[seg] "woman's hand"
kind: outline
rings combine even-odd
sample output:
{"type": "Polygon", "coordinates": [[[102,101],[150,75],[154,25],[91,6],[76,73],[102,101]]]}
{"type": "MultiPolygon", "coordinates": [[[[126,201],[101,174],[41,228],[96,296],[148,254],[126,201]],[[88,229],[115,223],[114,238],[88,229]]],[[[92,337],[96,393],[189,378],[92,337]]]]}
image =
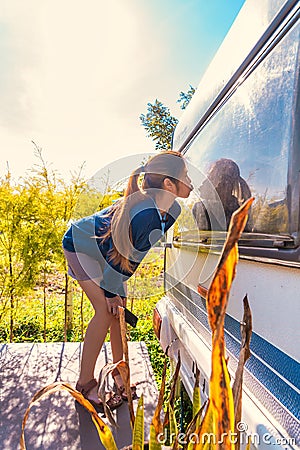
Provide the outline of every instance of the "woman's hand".
{"type": "Polygon", "coordinates": [[[126,299],[121,298],[119,295],[115,295],[117,296],[110,298],[106,297],[107,308],[109,313],[113,314],[116,318],[119,318],[119,311],[118,307],[120,306],[124,307],[126,302],[126,299]]]}

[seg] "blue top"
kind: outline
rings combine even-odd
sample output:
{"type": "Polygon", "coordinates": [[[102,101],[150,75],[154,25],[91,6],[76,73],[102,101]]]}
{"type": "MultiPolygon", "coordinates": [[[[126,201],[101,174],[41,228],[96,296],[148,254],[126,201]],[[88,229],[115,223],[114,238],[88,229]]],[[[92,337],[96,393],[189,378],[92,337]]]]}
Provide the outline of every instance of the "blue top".
{"type": "Polygon", "coordinates": [[[181,207],[177,201],[174,201],[166,214],[162,217],[153,199],[149,195],[145,195],[145,199],[130,209],[130,214],[133,250],[131,262],[133,266],[133,273],[122,270],[119,264],[115,264],[111,261],[108,261],[108,253],[112,246],[112,238],[111,236],[102,243],[99,238],[110,225],[112,216],[107,214],[111,211],[112,205],[90,216],[81,219],[71,224],[63,238],[63,247],[68,251],[87,254],[98,261],[101,267],[103,276],[99,286],[104,289],[106,297],[114,297],[115,295],[126,296],[123,284],[135,271],[149,250],[174,223],[181,211],[181,207]]]}

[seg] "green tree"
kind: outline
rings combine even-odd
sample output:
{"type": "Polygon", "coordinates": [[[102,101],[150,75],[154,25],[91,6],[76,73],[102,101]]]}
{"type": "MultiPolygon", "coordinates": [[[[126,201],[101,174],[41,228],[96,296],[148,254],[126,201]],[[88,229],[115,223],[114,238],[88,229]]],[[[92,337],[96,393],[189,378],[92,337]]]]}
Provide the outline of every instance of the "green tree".
{"type": "Polygon", "coordinates": [[[190,101],[196,90],[193,86],[190,85],[190,87],[188,91],[186,93],[182,91],[180,93],[179,100],[178,98],[177,103],[180,103],[180,107],[182,110],[186,109],[186,108],[190,102],[190,101]]]}
{"type": "Polygon", "coordinates": [[[14,183],[9,172],[6,177],[0,180],[0,282],[1,304],[0,317],[9,309],[10,317],[10,341],[13,340],[15,318],[19,299],[30,289],[38,285],[44,287],[44,340],[46,340],[47,313],[46,296],[46,287],[48,283],[48,275],[59,270],[63,271],[65,275],[65,337],[66,333],[66,324],[68,316],[68,295],[69,289],[66,265],[61,246],[62,237],[73,215],[79,195],[85,184],[80,172],[72,177],[71,182],[67,183],[58,177],[55,171],[50,171],[43,158],[41,149],[34,143],[39,163],[33,167],[31,174],[14,183]]]}
{"type": "Polygon", "coordinates": [[[90,215],[97,211],[101,210],[109,206],[115,201],[124,195],[124,188],[120,186],[120,189],[115,188],[111,188],[110,171],[109,169],[100,179],[98,178],[95,180],[92,179],[88,182],[86,184],[81,191],[80,195],[77,200],[76,208],[73,212],[73,219],[79,218],[90,215]]]}
{"type": "Polygon", "coordinates": [[[10,314],[10,341],[13,341],[13,332],[15,315],[18,298],[33,286],[35,280],[37,259],[35,257],[34,245],[32,245],[32,236],[34,236],[38,221],[38,205],[34,191],[20,184],[16,185],[12,182],[10,173],[8,173],[4,179],[0,180],[0,268],[1,276],[0,280],[1,286],[1,314],[9,304],[10,314]]]}
{"type": "MultiPolygon", "coordinates": [[[[171,115],[169,108],[164,105],[163,103],[156,99],[153,104],[149,103],[147,105],[147,113],[140,115],[141,124],[145,129],[148,137],[150,137],[155,143],[155,150],[169,150],[172,146],[172,137],[176,126],[178,122],[177,118],[171,115]]],[[[180,103],[180,108],[185,110],[195,92],[195,90],[191,85],[187,93],[181,92],[177,102],[180,103]]]]}
{"type": "Polygon", "coordinates": [[[46,340],[46,325],[47,310],[46,297],[47,275],[58,269],[63,269],[65,277],[65,314],[64,335],[66,340],[72,329],[72,312],[73,308],[72,293],[72,283],[70,283],[67,273],[67,268],[61,245],[63,235],[66,230],[71,219],[73,219],[78,200],[86,186],[86,182],[81,175],[82,166],[77,173],[72,175],[71,181],[67,183],[52,170],[50,170],[42,155],[42,149],[34,143],[36,155],[39,162],[32,171],[32,175],[27,182],[28,188],[35,190],[39,203],[39,220],[38,233],[36,237],[35,254],[39,259],[39,263],[37,269],[40,276],[44,292],[44,340],[46,340]]]}
{"type": "Polygon", "coordinates": [[[167,150],[171,148],[171,143],[173,132],[178,122],[178,120],[170,114],[169,108],[163,105],[163,103],[156,99],[154,103],[155,104],[147,103],[147,114],[141,114],[140,117],[142,124],[146,130],[147,136],[151,138],[156,142],[155,147],[156,150],[167,150]]]}

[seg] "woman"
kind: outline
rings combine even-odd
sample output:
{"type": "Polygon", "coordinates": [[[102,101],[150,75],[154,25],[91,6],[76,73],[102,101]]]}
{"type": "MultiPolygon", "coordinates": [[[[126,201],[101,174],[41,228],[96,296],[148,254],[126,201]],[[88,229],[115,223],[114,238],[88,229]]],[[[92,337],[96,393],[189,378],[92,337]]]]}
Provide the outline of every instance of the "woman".
{"type": "MultiPolygon", "coordinates": [[[[95,313],[86,330],[82,355],[80,373],[76,388],[95,406],[101,406],[97,393],[97,382],[94,375],[96,361],[109,329],[110,334],[113,362],[118,362],[123,356],[118,310],[118,306],[125,306],[126,296],[124,283],[134,272],[148,251],[173,224],[179,215],[181,210],[176,197],[187,198],[193,189],[182,154],[171,151],[165,151],[151,157],[145,165],[138,168],[130,176],[124,197],[111,206],[89,217],[84,218],[72,224],[63,239],[63,247],[69,267],[69,274],[76,279],[92,303],[95,313]],[[144,173],[141,189],[138,184],[138,177],[144,173]]],[[[120,374],[116,369],[113,375],[118,392],[107,401],[109,407],[113,409],[121,404],[126,395],[120,374]]]]}
{"type": "MultiPolygon", "coordinates": [[[[232,214],[248,199],[251,197],[251,192],[247,183],[240,175],[240,169],[236,162],[230,159],[222,158],[213,162],[205,179],[199,189],[202,201],[195,203],[192,210],[198,226],[200,230],[211,230],[215,231],[220,230],[224,231],[228,229],[232,214]]],[[[250,221],[248,220],[245,231],[250,230],[250,221]]]]}

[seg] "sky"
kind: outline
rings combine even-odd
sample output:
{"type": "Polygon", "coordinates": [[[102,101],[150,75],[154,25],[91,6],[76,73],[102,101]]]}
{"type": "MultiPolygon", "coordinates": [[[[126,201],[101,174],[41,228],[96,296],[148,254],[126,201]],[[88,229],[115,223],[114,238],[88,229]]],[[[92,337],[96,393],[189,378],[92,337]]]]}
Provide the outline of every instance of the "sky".
{"type": "Polygon", "coordinates": [[[158,99],[170,108],[172,114],[179,119],[182,112],[177,102],[181,91],[187,91],[190,85],[196,87],[243,4],[245,0],[85,0],[1,0],[0,12],[0,176],[5,175],[9,169],[14,179],[26,174],[38,162],[33,141],[42,151],[43,157],[50,167],[67,179],[83,165],[83,174],[87,179],[107,165],[131,155],[154,152],[154,143],[146,134],[139,119],[140,113],[146,113],[148,103],[158,99]]]}

